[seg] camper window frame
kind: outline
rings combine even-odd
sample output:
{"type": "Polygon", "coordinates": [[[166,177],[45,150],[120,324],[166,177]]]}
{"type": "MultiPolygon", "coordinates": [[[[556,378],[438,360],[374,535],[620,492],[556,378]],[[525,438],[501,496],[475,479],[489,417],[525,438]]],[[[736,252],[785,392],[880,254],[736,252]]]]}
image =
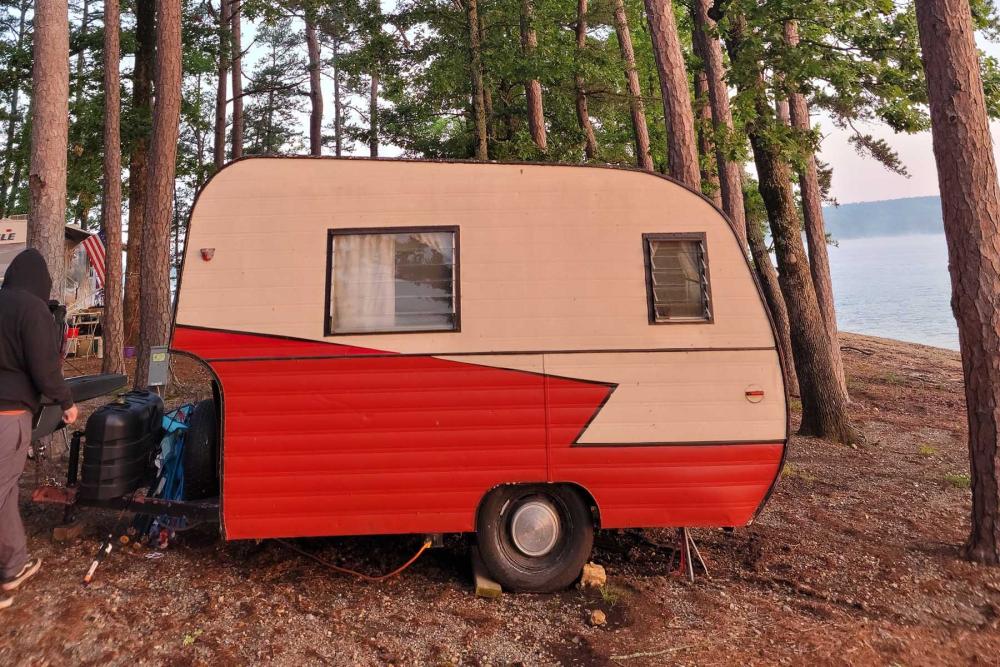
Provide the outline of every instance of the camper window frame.
{"type": "Polygon", "coordinates": [[[647,301],[647,309],[648,321],[649,325],[698,325],[713,324],[715,320],[715,314],[707,239],[707,234],[703,232],[676,232],[672,233],[646,233],[642,235],[647,301]],[[653,286],[652,267],[652,249],[650,243],[654,241],[698,241],[701,245],[704,268],[704,296],[707,302],[708,316],[701,318],[667,319],[658,319],[656,314],[655,297],[653,286]]]}
{"type": "Polygon", "coordinates": [[[461,292],[460,269],[461,258],[460,243],[460,227],[456,225],[433,225],[425,226],[374,227],[350,228],[328,228],[328,233],[326,253],[326,266],[324,312],[324,337],[364,336],[369,335],[397,335],[429,333],[445,334],[461,332],[461,292]],[[452,328],[412,329],[401,330],[393,329],[353,332],[338,332],[333,330],[333,317],[330,311],[333,292],[333,270],[334,242],[337,236],[388,234],[403,234],[406,233],[453,233],[453,288],[454,324],[452,328]]]}

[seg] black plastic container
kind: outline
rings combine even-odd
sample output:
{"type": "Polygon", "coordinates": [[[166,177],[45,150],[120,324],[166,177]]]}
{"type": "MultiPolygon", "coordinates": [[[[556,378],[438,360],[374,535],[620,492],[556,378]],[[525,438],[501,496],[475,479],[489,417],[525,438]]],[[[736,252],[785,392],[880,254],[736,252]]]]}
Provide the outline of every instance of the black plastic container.
{"type": "Polygon", "coordinates": [[[86,425],[82,469],[78,494],[82,499],[103,500],[119,498],[135,491],[150,477],[155,447],[162,435],[163,402],[155,393],[144,391],[133,391],[122,395],[118,401],[100,407],[89,418],[86,425]]]}

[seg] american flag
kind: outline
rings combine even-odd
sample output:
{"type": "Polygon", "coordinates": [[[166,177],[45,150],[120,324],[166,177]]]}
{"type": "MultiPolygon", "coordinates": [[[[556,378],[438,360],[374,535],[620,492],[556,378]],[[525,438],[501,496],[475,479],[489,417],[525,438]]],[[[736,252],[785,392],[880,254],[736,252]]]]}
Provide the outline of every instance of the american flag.
{"type": "Polygon", "coordinates": [[[102,240],[98,234],[94,234],[87,237],[82,243],[86,251],[97,278],[99,287],[103,288],[105,280],[105,269],[106,259],[105,248],[102,240]]]}

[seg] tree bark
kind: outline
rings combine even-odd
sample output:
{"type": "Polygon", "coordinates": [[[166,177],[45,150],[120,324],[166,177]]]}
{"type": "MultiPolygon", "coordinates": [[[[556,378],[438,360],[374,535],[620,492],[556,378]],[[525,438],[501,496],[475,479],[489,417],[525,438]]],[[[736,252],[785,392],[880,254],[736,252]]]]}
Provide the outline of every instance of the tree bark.
{"type": "MultiPolygon", "coordinates": [[[[497,134],[496,119],[494,114],[493,95],[493,91],[490,79],[484,70],[483,77],[483,93],[484,111],[486,119],[487,137],[487,146],[496,141],[497,134]]],[[[487,43],[487,37],[485,25],[482,15],[478,15],[479,40],[480,48],[487,43]]]]}
{"type": "Polygon", "coordinates": [[[339,50],[340,42],[339,37],[334,36],[333,41],[333,66],[334,88],[334,125],[335,155],[341,158],[343,147],[343,108],[340,85],[339,50]]]}
{"type": "Polygon", "coordinates": [[[481,49],[477,0],[465,0],[470,44],[470,64],[473,96],[474,144],[475,159],[483,161],[488,160],[487,118],[485,109],[483,75],[481,59],[481,49]]]}
{"type": "MultiPolygon", "coordinates": [[[[760,193],[768,213],[779,270],[779,281],[788,311],[793,355],[798,379],[802,409],[800,433],[847,443],[858,441],[859,435],[851,423],[847,412],[848,400],[836,379],[829,341],[816,296],[801,236],[799,217],[791,183],[791,169],[779,146],[772,140],[769,131],[776,121],[768,103],[762,72],[758,63],[742,63],[747,72],[752,72],[753,83],[744,86],[743,92],[753,100],[755,115],[748,124],[747,129],[757,169],[760,193]]],[[[738,62],[746,25],[742,17],[734,15],[728,42],[731,59],[738,62]]]]}
{"type": "Polygon", "coordinates": [[[595,133],[589,114],[588,102],[585,82],[580,61],[587,46],[587,24],[588,0],[578,0],[577,9],[576,40],[576,56],[577,60],[575,76],[576,108],[577,119],[584,136],[584,147],[586,160],[594,160],[597,156],[597,145],[595,133]]]}
{"type": "Polygon", "coordinates": [[[151,158],[149,166],[149,189],[145,208],[144,251],[142,255],[142,290],[140,341],[136,372],[136,387],[144,387],[148,382],[148,369],[151,346],[167,344],[170,331],[170,232],[174,206],[174,182],[181,99],[181,21],[180,0],[157,0],[158,20],[156,48],[157,54],[155,75],[156,95],[151,143],[151,158]]]}
{"type": "MultiPolygon", "coordinates": [[[[775,100],[775,112],[777,117],[782,124],[786,126],[791,126],[791,120],[789,100],[786,98],[780,98],[775,100]]],[[[784,84],[779,84],[779,87],[784,84]]]]}
{"type": "Polygon", "coordinates": [[[995,565],[1000,563],[1000,336],[1000,190],[968,0],[916,0],[916,10],[931,116],[933,141],[949,256],[949,268],[953,287],[952,308],[958,324],[966,392],[972,495],[971,530],[964,551],[969,560],[995,565]]]}
{"type": "Polygon", "coordinates": [[[613,13],[615,28],[625,72],[628,92],[630,113],[633,127],[637,165],[641,168],[650,171],[655,170],[650,150],[650,143],[641,88],[636,66],[634,51],[623,0],[613,0],[613,13]]]}
{"type": "Polygon", "coordinates": [[[732,220],[743,247],[747,245],[746,230],[747,221],[744,206],[742,182],[743,165],[731,158],[731,143],[736,140],[733,135],[733,123],[721,43],[716,33],[716,23],[707,15],[713,0],[693,0],[692,9],[694,49],[703,62],[707,79],[710,104],[715,133],[716,160],[718,167],[723,209],[732,220]]]}
{"type": "MultiPolygon", "coordinates": [[[[543,108],[542,88],[538,78],[529,78],[525,83],[528,124],[532,140],[541,152],[547,150],[547,144],[546,129],[543,108]]],[[[537,34],[533,25],[534,19],[534,0],[522,0],[521,4],[520,25],[520,32],[522,51],[523,55],[531,62],[537,47],[537,34]]],[[[532,72],[534,67],[532,63],[532,72]]]]}
{"type": "Polygon", "coordinates": [[[34,17],[32,141],[29,181],[28,245],[38,250],[46,260],[53,281],[51,297],[61,300],[65,283],[64,228],[66,217],[66,179],[67,171],[69,78],[68,5],[58,0],[36,0],[34,17]]]}
{"type": "Polygon", "coordinates": [[[105,235],[106,265],[104,287],[104,314],[102,324],[104,346],[102,368],[103,373],[125,373],[123,354],[122,274],[121,163],[120,136],[120,13],[118,0],[104,0],[104,90],[105,112],[103,172],[104,186],[102,208],[102,225],[105,235]]]}
{"type": "Polygon", "coordinates": [[[692,39],[695,52],[703,63],[714,130],[714,140],[722,207],[734,224],[736,232],[744,248],[749,243],[755,271],[770,309],[777,333],[778,345],[785,359],[785,381],[790,394],[799,395],[799,387],[793,359],[789,317],[776,272],[767,249],[760,224],[747,216],[743,190],[743,164],[732,158],[732,143],[736,140],[731,109],[721,42],[717,34],[717,26],[708,14],[713,0],[694,0],[691,6],[693,28],[692,39]]]}
{"type": "Polygon", "coordinates": [[[671,177],[697,191],[701,191],[701,177],[699,165],[697,144],[688,79],[671,0],[645,0],[646,14],[650,30],[654,57],[656,62],[666,127],[668,155],[668,172],[671,177]]]}
{"type": "MultiPolygon", "coordinates": [[[[805,163],[799,174],[799,183],[802,202],[804,227],[807,241],[809,264],[820,308],[830,341],[836,377],[846,396],[848,392],[840,347],[832,281],[828,252],[818,167],[814,152],[810,149],[805,157],[805,163]]],[[[804,95],[793,85],[788,94],[789,118],[792,128],[807,134],[811,129],[808,105],[804,95]]],[[[794,47],[800,42],[795,21],[787,21],[785,25],[785,38],[789,46],[794,47]]]]}
{"type": "Polygon", "coordinates": [[[141,261],[144,233],[145,200],[148,187],[149,138],[151,128],[149,123],[152,110],[153,76],[156,48],[156,0],[136,0],[136,45],[133,83],[132,106],[143,125],[133,142],[129,170],[129,211],[124,305],[123,310],[125,346],[138,345],[141,295],[141,261]]]}
{"type": "Polygon", "coordinates": [[[791,341],[789,315],[781,290],[777,273],[773,265],[767,246],[761,221],[748,217],[746,230],[753,266],[777,331],[777,344],[785,364],[785,380],[788,392],[792,395],[799,395],[799,385],[794,363],[794,357],[791,341]]]}
{"type": "Polygon", "coordinates": [[[698,142],[699,163],[701,174],[702,189],[718,208],[722,208],[722,200],[713,138],[712,119],[708,91],[707,76],[703,70],[699,70],[694,74],[695,92],[696,127],[698,142]]]}
{"type": "Polygon", "coordinates": [[[306,33],[310,86],[310,99],[311,105],[309,133],[310,139],[310,154],[314,156],[320,156],[322,152],[323,97],[321,85],[321,53],[316,24],[312,10],[306,10],[306,33]]]}
{"type": "Polygon", "coordinates": [[[82,102],[86,80],[85,74],[86,54],[86,44],[89,31],[89,21],[90,17],[89,0],[83,0],[81,10],[80,48],[77,52],[75,71],[75,84],[74,97],[77,104],[82,102]]]}
{"type": "MultiPolygon", "coordinates": [[[[5,211],[10,212],[16,207],[18,196],[20,192],[22,178],[25,165],[23,159],[16,159],[14,163],[14,168],[10,187],[5,205],[5,211]]],[[[22,122],[19,132],[18,147],[21,151],[25,145],[30,145],[30,123],[22,122]]],[[[30,103],[29,105],[29,115],[30,113],[30,103]]]]}
{"type": "Polygon", "coordinates": [[[220,0],[218,29],[219,33],[219,54],[217,72],[217,89],[216,96],[213,159],[215,170],[219,170],[224,166],[226,159],[227,100],[230,53],[230,19],[228,5],[230,0],[220,0]]]}
{"type": "Polygon", "coordinates": [[[243,156],[244,133],[242,62],[241,20],[242,16],[241,0],[231,0],[231,35],[232,55],[231,60],[232,68],[233,109],[232,120],[231,159],[236,160],[243,156]]]}
{"type": "Polygon", "coordinates": [[[378,105],[380,78],[379,71],[373,67],[370,77],[369,118],[370,123],[369,144],[370,157],[378,157],[379,149],[379,110],[378,105]]]}

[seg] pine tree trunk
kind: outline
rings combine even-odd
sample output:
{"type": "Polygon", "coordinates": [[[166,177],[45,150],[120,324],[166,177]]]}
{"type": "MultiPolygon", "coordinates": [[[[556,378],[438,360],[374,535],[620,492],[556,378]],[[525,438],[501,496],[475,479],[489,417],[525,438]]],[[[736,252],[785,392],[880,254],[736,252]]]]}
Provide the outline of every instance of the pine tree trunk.
{"type": "Polygon", "coordinates": [[[342,134],[343,124],[343,109],[340,85],[339,50],[340,42],[339,37],[335,35],[333,38],[333,55],[334,105],[334,128],[335,156],[341,157],[343,149],[343,138],[342,134]]]}
{"type": "MultiPolygon", "coordinates": [[[[791,119],[789,101],[787,98],[780,98],[775,100],[775,113],[779,121],[786,126],[791,126],[791,119]]],[[[776,87],[783,87],[783,82],[776,87]]]]}
{"type": "Polygon", "coordinates": [[[1000,565],[1000,346],[1000,192],[975,38],[968,0],[916,0],[916,9],[931,116],[933,141],[949,256],[949,268],[953,285],[952,308],[958,324],[966,392],[972,495],[971,530],[964,552],[971,561],[1000,565]]]}
{"type": "Polygon", "coordinates": [[[584,148],[586,160],[594,160],[597,156],[597,145],[595,133],[590,119],[586,89],[580,61],[587,46],[587,24],[588,0],[578,0],[577,9],[576,40],[576,56],[577,60],[575,76],[576,108],[577,119],[585,140],[584,148]]]}
{"type": "Polygon", "coordinates": [[[721,43],[716,34],[716,23],[709,17],[708,12],[712,5],[712,0],[693,0],[692,10],[693,28],[693,40],[695,52],[703,62],[707,79],[712,117],[716,133],[715,145],[723,209],[733,222],[737,233],[745,247],[747,242],[746,235],[746,217],[743,197],[742,178],[743,166],[731,158],[730,145],[736,141],[733,135],[733,123],[721,43]]]}
{"type": "Polygon", "coordinates": [[[231,159],[236,160],[243,156],[244,133],[242,61],[241,19],[242,15],[241,0],[232,0],[230,16],[231,20],[232,70],[233,110],[232,116],[231,159]]]}
{"type": "MultiPolygon", "coordinates": [[[[197,161],[194,171],[195,181],[195,191],[200,190],[207,178],[207,163],[206,159],[207,139],[207,131],[201,123],[196,123],[192,129],[195,143],[195,153],[197,161]]],[[[199,72],[196,76],[194,118],[201,118],[204,104],[203,83],[203,73],[199,72]]]]}
{"type": "Polygon", "coordinates": [[[67,170],[69,78],[68,5],[58,0],[36,0],[34,17],[32,137],[29,191],[28,245],[37,249],[46,260],[53,280],[51,297],[61,300],[65,284],[64,229],[66,218],[66,180],[67,170]]]}
{"type": "Polygon", "coordinates": [[[154,110],[149,169],[149,187],[145,210],[144,249],[142,256],[142,290],[140,340],[136,371],[135,387],[144,387],[148,382],[148,368],[151,346],[167,344],[170,332],[170,233],[174,207],[174,182],[181,99],[181,21],[180,0],[157,0],[158,19],[156,47],[157,53],[155,77],[156,101],[154,110]]]}
{"type": "MultiPolygon", "coordinates": [[[[18,196],[21,192],[21,184],[24,169],[26,165],[23,159],[17,158],[14,163],[14,169],[5,207],[5,211],[12,212],[17,204],[18,196]]],[[[22,151],[24,146],[30,144],[30,123],[22,122],[19,132],[18,147],[19,152],[22,151]]],[[[29,106],[29,116],[30,114],[30,104],[29,106]]]]}
{"type": "Polygon", "coordinates": [[[82,103],[86,80],[85,76],[86,50],[86,46],[89,29],[89,21],[90,17],[89,0],[83,0],[81,10],[81,26],[79,38],[80,42],[80,47],[77,53],[75,72],[75,84],[74,97],[77,104],[82,103]]]}
{"type": "Polygon", "coordinates": [[[698,70],[694,76],[696,123],[700,169],[701,173],[702,189],[718,208],[722,208],[722,202],[713,136],[712,120],[708,90],[707,76],[703,70],[698,70]]]}
{"type": "Polygon", "coordinates": [[[650,143],[640,82],[636,66],[634,51],[623,0],[613,0],[613,13],[615,28],[625,72],[629,101],[630,113],[633,127],[637,165],[641,168],[650,171],[655,170],[650,150],[650,143]]]}
{"type": "Polygon", "coordinates": [[[322,152],[323,96],[321,85],[321,53],[315,18],[311,10],[306,11],[306,35],[310,81],[310,128],[309,132],[310,140],[310,154],[314,156],[320,156],[322,152]]]}
{"type": "Polygon", "coordinates": [[[485,109],[483,76],[477,0],[465,0],[470,44],[470,64],[472,85],[475,158],[482,161],[488,160],[487,118],[485,109]]]}
{"type": "MultiPolygon", "coordinates": [[[[21,84],[19,78],[15,76],[12,81],[10,89],[8,93],[10,97],[7,119],[3,170],[0,179],[0,217],[5,217],[8,213],[8,196],[16,190],[16,184],[13,179],[12,168],[17,159],[14,153],[14,146],[17,129],[19,98],[21,84]]],[[[20,54],[23,48],[26,34],[26,16],[30,6],[30,0],[21,0],[18,9],[19,14],[17,34],[14,46],[14,53],[20,54]]]]}
{"type": "Polygon", "coordinates": [[[668,174],[676,180],[699,192],[701,188],[701,177],[699,165],[697,144],[689,85],[671,0],[644,0],[658,75],[666,127],[668,154],[668,174]]]}
{"type": "Polygon", "coordinates": [[[125,373],[125,368],[123,356],[122,276],[121,163],[120,134],[120,14],[118,0],[104,0],[104,89],[105,111],[103,172],[104,186],[102,208],[102,226],[105,234],[106,264],[104,287],[104,312],[102,324],[104,346],[102,368],[103,373],[125,373]]]}
{"type": "Polygon", "coordinates": [[[789,315],[781,290],[778,277],[767,248],[763,228],[760,221],[748,219],[746,230],[753,266],[777,331],[777,344],[785,364],[785,382],[789,394],[798,396],[800,392],[794,362],[794,358],[791,341],[789,315]]]}
{"type": "MultiPolygon", "coordinates": [[[[846,396],[848,392],[840,347],[838,330],[822,203],[822,194],[817,163],[814,152],[810,151],[806,158],[804,168],[799,174],[800,193],[802,201],[804,227],[807,241],[809,264],[820,308],[829,337],[836,375],[846,396]]],[[[792,127],[804,133],[810,132],[811,128],[808,105],[805,96],[797,90],[792,89],[788,95],[789,118],[792,127]]],[[[786,42],[793,47],[799,44],[797,27],[794,21],[787,21],[785,25],[786,42]]]]}
{"type": "Polygon", "coordinates": [[[125,291],[123,313],[125,346],[134,346],[138,344],[140,323],[141,273],[145,204],[148,186],[149,137],[152,128],[148,124],[152,111],[152,85],[156,48],[156,0],[137,0],[135,33],[136,43],[132,103],[133,109],[143,124],[142,129],[134,139],[129,168],[129,208],[125,291]]]}
{"type": "Polygon", "coordinates": [[[738,140],[735,136],[721,42],[716,33],[716,23],[707,15],[713,0],[694,0],[691,6],[693,29],[692,39],[695,52],[704,65],[712,119],[715,131],[715,150],[723,209],[734,223],[736,232],[745,248],[749,244],[756,272],[774,321],[779,346],[785,359],[785,381],[790,393],[798,395],[798,380],[792,356],[790,325],[787,308],[779,286],[777,274],[766,247],[760,225],[747,217],[743,189],[743,165],[732,158],[732,144],[738,140]]]}
{"type": "MultiPolygon", "coordinates": [[[[800,433],[846,443],[858,441],[859,435],[849,420],[847,398],[836,378],[829,341],[816,296],[801,235],[797,206],[792,189],[790,165],[769,132],[777,122],[768,103],[762,72],[758,63],[740,63],[750,71],[755,71],[755,83],[740,90],[753,101],[756,116],[746,125],[757,170],[760,193],[768,213],[779,271],[779,281],[788,311],[793,355],[798,378],[802,410],[800,433]]],[[[731,16],[732,26],[728,40],[731,59],[738,63],[746,26],[745,19],[731,16]]]]}
{"type": "MultiPolygon", "coordinates": [[[[487,137],[487,145],[492,144],[496,139],[497,134],[496,127],[493,102],[493,91],[491,87],[491,83],[485,71],[483,72],[483,96],[484,110],[486,119],[487,137]]],[[[482,15],[478,15],[479,35],[480,50],[487,42],[487,35],[485,27],[485,23],[482,15]]]]}
{"type": "Polygon", "coordinates": [[[379,110],[378,105],[380,78],[379,73],[377,69],[373,69],[370,76],[369,117],[370,124],[369,139],[369,147],[370,157],[378,157],[379,149],[379,110]]]}
{"type": "MultiPolygon", "coordinates": [[[[530,78],[525,83],[525,90],[529,131],[535,145],[543,152],[547,149],[546,129],[543,108],[542,88],[538,78],[530,78]]],[[[533,58],[537,47],[537,34],[533,26],[534,16],[534,0],[521,0],[520,29],[522,52],[529,61],[533,58]]],[[[533,65],[530,69],[534,70],[533,65]]]]}
{"type": "Polygon", "coordinates": [[[229,0],[220,0],[218,29],[219,33],[219,54],[217,72],[217,90],[216,95],[213,158],[215,170],[219,170],[225,165],[226,157],[227,101],[230,51],[230,29],[229,0]]]}

